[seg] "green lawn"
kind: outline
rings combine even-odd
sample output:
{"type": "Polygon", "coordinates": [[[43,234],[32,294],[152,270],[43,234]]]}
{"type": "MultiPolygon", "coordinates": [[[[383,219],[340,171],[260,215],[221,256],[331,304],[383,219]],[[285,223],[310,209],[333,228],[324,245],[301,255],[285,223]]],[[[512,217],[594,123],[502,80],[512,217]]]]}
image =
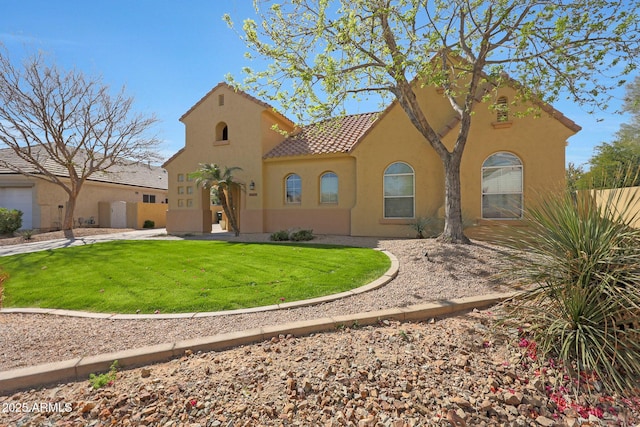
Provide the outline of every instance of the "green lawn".
{"type": "Polygon", "coordinates": [[[234,243],[214,241],[115,241],[0,258],[0,268],[10,276],[4,284],[4,307],[36,307],[126,313],[178,312],[211,311],[244,308],[288,302],[336,293],[355,288],[381,276],[390,267],[390,261],[384,254],[370,249],[336,246],[298,244],[234,243]]]}

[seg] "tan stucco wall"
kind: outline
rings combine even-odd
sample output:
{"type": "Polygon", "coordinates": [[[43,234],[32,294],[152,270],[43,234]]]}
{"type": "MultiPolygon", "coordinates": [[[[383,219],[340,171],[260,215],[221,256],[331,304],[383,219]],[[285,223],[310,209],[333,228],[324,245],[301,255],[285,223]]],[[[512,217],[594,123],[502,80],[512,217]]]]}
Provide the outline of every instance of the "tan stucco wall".
{"type": "Polygon", "coordinates": [[[622,217],[629,222],[632,227],[640,228],[640,187],[627,187],[627,188],[599,190],[594,190],[593,193],[597,204],[602,207],[607,204],[613,204],[613,210],[622,214],[622,217]]]}
{"type": "MultiPolygon", "coordinates": [[[[351,215],[351,231],[352,235],[395,236],[414,236],[415,232],[409,225],[413,220],[384,220],[383,215],[383,173],[388,165],[398,160],[407,163],[415,169],[415,215],[429,217],[435,216],[442,217],[444,204],[444,174],[442,162],[435,152],[415,129],[399,106],[395,104],[353,152],[358,164],[357,175],[360,195],[351,215]]],[[[524,208],[535,202],[541,192],[564,187],[564,172],[566,139],[574,134],[567,127],[545,113],[537,117],[530,115],[520,118],[515,117],[516,108],[512,107],[510,125],[496,128],[492,125],[496,120],[496,113],[485,104],[476,104],[472,125],[461,166],[461,195],[463,215],[473,222],[481,220],[482,191],[481,187],[482,163],[495,152],[506,151],[516,155],[523,161],[524,208]]],[[[449,114],[433,114],[442,121],[430,120],[435,129],[442,129],[454,116],[443,95],[427,87],[419,100],[426,106],[426,96],[434,97],[430,104],[438,111],[449,111],[449,114]]],[[[451,149],[458,131],[457,124],[444,139],[445,144],[451,149]]],[[[515,94],[510,88],[500,90],[498,96],[506,95],[510,100],[515,94]]]]}
{"type": "Polygon", "coordinates": [[[133,228],[142,229],[145,221],[148,220],[154,221],[154,228],[162,228],[166,227],[166,220],[167,204],[137,203],[128,203],[127,206],[128,226],[133,228]],[[129,212],[131,212],[131,218],[129,218],[129,212]]]}
{"type": "MultiPolygon", "coordinates": [[[[202,163],[215,163],[223,167],[239,167],[243,169],[232,173],[236,181],[245,184],[245,190],[239,198],[242,232],[260,232],[264,229],[262,210],[264,189],[262,167],[262,157],[265,151],[271,148],[282,140],[282,135],[271,128],[274,124],[285,130],[291,130],[291,125],[282,120],[263,106],[240,94],[236,93],[225,86],[220,86],[204,98],[181,119],[185,126],[186,145],[183,151],[165,164],[169,177],[169,215],[167,221],[167,232],[210,232],[210,221],[208,230],[202,229],[200,219],[194,224],[196,229],[184,230],[189,227],[187,220],[179,217],[181,211],[210,210],[208,194],[199,192],[195,188],[195,182],[188,182],[188,174],[197,170],[202,163]],[[226,123],[228,130],[228,141],[217,141],[215,131],[217,125],[222,122],[226,123]],[[219,95],[224,95],[224,105],[219,105],[219,95]],[[187,187],[193,187],[193,196],[187,194],[187,187]],[[249,190],[249,184],[253,181],[255,185],[255,191],[249,190]],[[178,194],[179,187],[184,187],[184,194],[178,194]],[[177,182],[180,174],[184,177],[184,182],[177,182]],[[192,207],[187,205],[191,199],[192,207]],[[178,206],[181,199],[183,206],[178,206]]],[[[190,216],[200,218],[201,214],[190,212],[190,216]]]]}
{"type": "MultiPolygon", "coordinates": [[[[111,202],[115,201],[134,202],[142,202],[143,194],[155,195],[157,201],[164,201],[166,197],[166,192],[162,190],[151,189],[88,181],[83,186],[79,195],[74,213],[74,227],[80,226],[78,219],[82,217],[84,221],[83,226],[100,226],[98,202],[111,202]],[[92,219],[93,217],[93,224],[86,223],[92,219]]],[[[61,214],[58,205],[66,206],[68,198],[67,194],[61,187],[43,180],[31,179],[35,186],[35,201],[39,212],[35,213],[33,228],[50,229],[59,228],[60,214],[64,217],[64,207],[61,214]]],[[[166,208],[166,204],[162,205],[166,208]]]]}
{"type": "Polygon", "coordinates": [[[265,193],[264,230],[270,232],[295,228],[313,229],[314,233],[323,234],[350,234],[350,212],[356,201],[356,182],[355,159],[348,155],[335,155],[333,156],[319,156],[315,158],[295,158],[267,161],[264,170],[265,193]],[[334,172],[338,178],[338,203],[320,203],[320,177],[326,172],[334,172]],[[285,200],[285,178],[291,174],[300,175],[302,186],[301,204],[288,204],[285,200]]]}

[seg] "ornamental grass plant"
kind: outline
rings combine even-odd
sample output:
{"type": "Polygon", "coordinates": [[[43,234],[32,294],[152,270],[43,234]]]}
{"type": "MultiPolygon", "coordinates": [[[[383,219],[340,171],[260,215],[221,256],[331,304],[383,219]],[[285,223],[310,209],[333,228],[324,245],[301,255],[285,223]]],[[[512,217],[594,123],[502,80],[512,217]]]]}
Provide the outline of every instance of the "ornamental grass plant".
{"type": "Polygon", "coordinates": [[[514,250],[512,262],[505,273],[519,288],[517,295],[505,303],[506,318],[530,325],[530,332],[544,358],[554,357],[560,360],[578,388],[582,390],[601,390],[626,396],[640,395],[640,229],[636,228],[640,222],[640,192],[629,189],[613,189],[603,194],[590,191],[545,196],[536,206],[525,213],[525,227],[512,227],[510,232],[505,232],[500,242],[514,250]]]}

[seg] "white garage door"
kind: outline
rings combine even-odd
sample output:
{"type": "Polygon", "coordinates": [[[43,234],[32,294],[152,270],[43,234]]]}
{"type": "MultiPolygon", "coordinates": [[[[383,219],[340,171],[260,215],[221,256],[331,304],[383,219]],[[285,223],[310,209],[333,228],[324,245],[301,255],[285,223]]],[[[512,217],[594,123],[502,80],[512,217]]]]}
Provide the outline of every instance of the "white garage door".
{"type": "Polygon", "coordinates": [[[0,207],[19,210],[23,212],[22,221],[22,229],[32,229],[32,213],[33,207],[32,188],[14,187],[5,187],[0,189],[0,207]]]}

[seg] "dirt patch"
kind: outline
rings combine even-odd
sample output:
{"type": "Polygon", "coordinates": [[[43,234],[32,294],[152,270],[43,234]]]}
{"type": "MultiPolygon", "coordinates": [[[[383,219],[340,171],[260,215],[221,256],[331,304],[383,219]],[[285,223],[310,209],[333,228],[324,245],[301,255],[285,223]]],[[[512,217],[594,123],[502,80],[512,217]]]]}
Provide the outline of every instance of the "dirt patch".
{"type": "MultiPolygon", "coordinates": [[[[27,240],[25,237],[20,235],[16,236],[2,236],[0,239],[0,246],[14,245],[32,242],[36,242],[60,239],[66,239],[64,231],[53,231],[51,232],[35,233],[31,235],[30,239],[27,240]]],[[[128,228],[121,229],[119,228],[78,228],[73,230],[74,237],[86,237],[90,236],[123,232],[134,231],[134,229],[128,228]]]]}

